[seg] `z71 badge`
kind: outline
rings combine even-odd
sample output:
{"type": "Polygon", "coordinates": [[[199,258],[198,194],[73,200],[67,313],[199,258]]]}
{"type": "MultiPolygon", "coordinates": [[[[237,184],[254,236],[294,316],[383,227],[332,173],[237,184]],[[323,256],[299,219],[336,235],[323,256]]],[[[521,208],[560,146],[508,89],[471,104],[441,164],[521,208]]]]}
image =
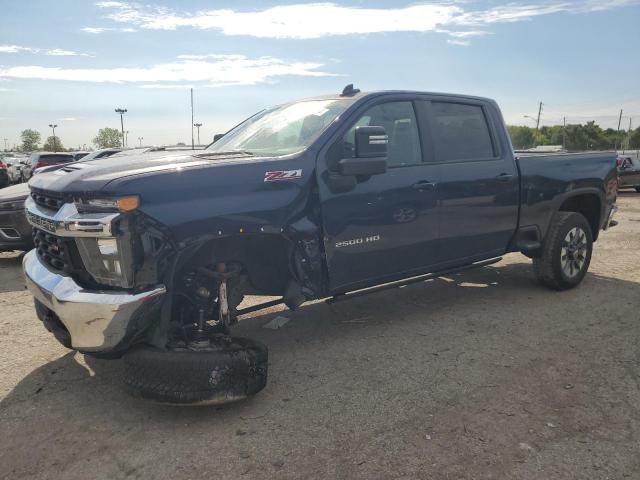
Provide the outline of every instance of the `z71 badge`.
{"type": "Polygon", "coordinates": [[[278,171],[271,171],[265,172],[264,182],[285,181],[297,179],[302,178],[302,169],[296,169],[298,170],[278,171]]]}

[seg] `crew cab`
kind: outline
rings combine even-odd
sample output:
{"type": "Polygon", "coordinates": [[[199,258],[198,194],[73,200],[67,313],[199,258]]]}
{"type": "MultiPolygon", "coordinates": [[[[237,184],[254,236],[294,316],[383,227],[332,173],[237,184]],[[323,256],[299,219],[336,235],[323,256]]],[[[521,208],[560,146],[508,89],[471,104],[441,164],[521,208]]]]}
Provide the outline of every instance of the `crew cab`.
{"type": "Polygon", "coordinates": [[[534,272],[543,284],[560,291],[580,284],[589,267],[593,243],[613,222],[618,181],[615,152],[515,154],[498,106],[493,100],[463,95],[400,91],[363,93],[349,85],[339,94],[303,100],[265,109],[223,135],[202,151],[161,151],[70,165],[32,178],[25,211],[34,229],[35,249],[23,258],[27,285],[34,296],[39,317],[65,346],[93,355],[125,356],[127,386],[134,394],[155,400],[183,403],[219,402],[241,398],[262,389],[266,380],[266,349],[257,343],[229,336],[238,315],[248,311],[238,308],[245,294],[275,296],[293,310],[307,300],[323,298],[344,299],[380,284],[399,283],[490,264],[509,252],[521,252],[533,259],[534,272]]]}

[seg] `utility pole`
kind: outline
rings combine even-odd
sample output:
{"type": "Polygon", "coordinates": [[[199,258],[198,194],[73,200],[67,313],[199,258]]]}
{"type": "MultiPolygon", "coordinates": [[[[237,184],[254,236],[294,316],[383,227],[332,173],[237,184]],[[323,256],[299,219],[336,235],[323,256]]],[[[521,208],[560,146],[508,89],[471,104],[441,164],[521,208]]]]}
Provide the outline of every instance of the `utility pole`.
{"type": "Polygon", "coordinates": [[[538,132],[539,128],[540,121],[542,109],[543,104],[541,101],[539,104],[539,109],[537,117],[536,126],[536,132],[538,132]]]}
{"type": "Polygon", "coordinates": [[[141,147],[142,147],[142,143],[143,137],[138,137],[139,145],[141,147]]]}
{"type": "MultiPolygon", "coordinates": [[[[629,119],[629,123],[627,139],[626,144],[626,149],[629,149],[630,143],[632,124],[632,118],[630,115],[629,119]]],[[[625,147],[623,143],[622,148],[623,149],[622,154],[626,153],[625,152],[625,147]]]]}
{"type": "Polygon", "coordinates": [[[195,123],[194,125],[197,129],[197,135],[198,145],[200,145],[200,134],[199,136],[200,127],[204,124],[200,123],[195,123]]]}
{"type": "Polygon", "coordinates": [[[566,116],[563,116],[563,150],[566,150],[566,116]]]}
{"type": "Polygon", "coordinates": [[[125,148],[125,133],[123,123],[123,116],[127,111],[127,109],[117,108],[115,110],[116,113],[120,114],[121,120],[122,143],[123,148],[125,148]]]}
{"type": "Polygon", "coordinates": [[[128,136],[129,132],[128,129],[125,133],[126,137],[125,138],[125,146],[128,146],[128,136]]]}
{"type": "Polygon", "coordinates": [[[616,137],[614,141],[614,150],[617,151],[617,142],[619,135],[621,125],[621,121],[623,110],[621,109],[620,111],[618,125],[616,137]]]}
{"type": "Polygon", "coordinates": [[[7,146],[8,139],[6,138],[4,138],[4,151],[6,152],[8,151],[7,146]]]}
{"type": "Polygon", "coordinates": [[[191,128],[192,150],[195,150],[194,139],[194,128],[193,130],[194,124],[194,114],[193,93],[193,88],[190,89],[191,101],[191,128]]]}
{"type": "Polygon", "coordinates": [[[52,128],[53,134],[53,148],[54,154],[57,150],[57,144],[55,132],[55,128],[59,125],[55,124],[49,124],[49,127],[52,128]]]}

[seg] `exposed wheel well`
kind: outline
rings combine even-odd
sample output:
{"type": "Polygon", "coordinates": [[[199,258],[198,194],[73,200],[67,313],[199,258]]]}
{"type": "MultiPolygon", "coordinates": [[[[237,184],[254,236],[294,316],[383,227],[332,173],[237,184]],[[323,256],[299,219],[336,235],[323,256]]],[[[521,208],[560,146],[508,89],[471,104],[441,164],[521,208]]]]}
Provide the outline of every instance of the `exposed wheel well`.
{"type": "Polygon", "coordinates": [[[203,265],[221,262],[236,262],[242,265],[243,269],[256,293],[267,295],[282,295],[291,276],[289,265],[289,258],[290,244],[285,238],[279,235],[269,234],[258,235],[246,234],[212,240],[202,245],[195,256],[193,263],[203,265]]]}
{"type": "Polygon", "coordinates": [[[591,228],[593,240],[596,240],[599,232],[601,212],[601,201],[597,194],[582,194],[573,196],[565,200],[558,210],[563,211],[580,213],[586,218],[591,228]]]}

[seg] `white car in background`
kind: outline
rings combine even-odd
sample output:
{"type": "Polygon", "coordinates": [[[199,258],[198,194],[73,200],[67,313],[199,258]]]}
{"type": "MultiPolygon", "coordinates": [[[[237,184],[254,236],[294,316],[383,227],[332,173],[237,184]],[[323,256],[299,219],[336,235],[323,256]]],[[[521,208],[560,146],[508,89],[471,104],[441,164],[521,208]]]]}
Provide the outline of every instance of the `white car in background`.
{"type": "Polygon", "coordinates": [[[26,157],[5,157],[4,161],[7,167],[8,178],[10,184],[21,183],[21,172],[25,165],[28,160],[26,157]]]}

